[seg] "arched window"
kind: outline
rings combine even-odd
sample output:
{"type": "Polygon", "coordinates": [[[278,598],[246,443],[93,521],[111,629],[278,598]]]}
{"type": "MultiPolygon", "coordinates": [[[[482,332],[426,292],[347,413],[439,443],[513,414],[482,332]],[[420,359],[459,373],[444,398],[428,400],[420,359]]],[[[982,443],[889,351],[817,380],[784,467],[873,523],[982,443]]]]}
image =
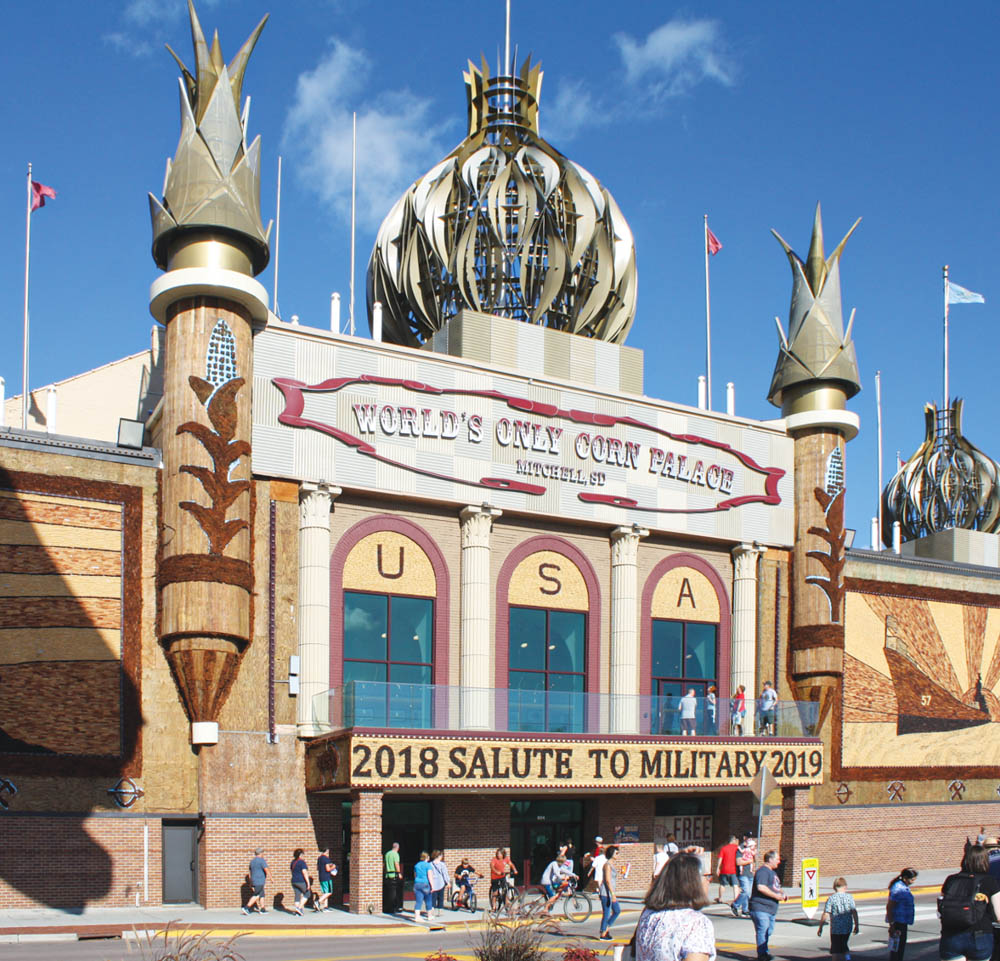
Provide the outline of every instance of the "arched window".
{"type": "Polygon", "coordinates": [[[507,688],[506,717],[497,719],[511,731],[583,732],[588,725],[587,692],[596,688],[598,610],[596,598],[596,580],[589,565],[578,551],[552,538],[537,538],[516,550],[504,565],[498,585],[498,622],[497,687],[507,688]]]}
{"type": "Polygon", "coordinates": [[[643,594],[642,693],[652,695],[650,714],[651,733],[676,734],[693,726],[683,724],[685,713],[680,699],[693,690],[697,699],[693,731],[702,734],[718,733],[721,702],[714,705],[708,696],[711,690],[719,701],[728,697],[729,639],[728,601],[718,573],[699,557],[680,555],[660,563],[650,576],[643,594]]]}
{"type": "Polygon", "coordinates": [[[342,719],[345,726],[368,726],[398,728],[431,728],[434,723],[434,684],[448,679],[442,649],[439,589],[441,558],[419,527],[408,531],[398,519],[391,530],[388,523],[369,533],[357,528],[347,534],[338,551],[343,557],[342,563],[333,566],[340,582],[333,585],[333,600],[341,602],[330,612],[334,624],[339,623],[340,645],[334,645],[331,676],[343,699],[342,719]]]}

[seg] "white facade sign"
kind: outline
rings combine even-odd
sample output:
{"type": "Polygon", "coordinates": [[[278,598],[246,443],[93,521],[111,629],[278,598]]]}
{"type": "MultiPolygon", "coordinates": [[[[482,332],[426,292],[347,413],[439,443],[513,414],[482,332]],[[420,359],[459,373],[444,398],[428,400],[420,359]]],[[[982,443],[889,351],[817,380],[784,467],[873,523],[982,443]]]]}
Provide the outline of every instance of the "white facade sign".
{"type": "Polygon", "coordinates": [[[505,509],[617,524],[636,522],[650,528],[774,544],[789,544],[792,536],[791,441],[778,430],[685,408],[652,403],[648,399],[559,386],[474,367],[467,360],[421,351],[269,328],[255,338],[253,461],[255,474],[327,481],[346,489],[355,487],[467,504],[485,501],[505,509]]]}

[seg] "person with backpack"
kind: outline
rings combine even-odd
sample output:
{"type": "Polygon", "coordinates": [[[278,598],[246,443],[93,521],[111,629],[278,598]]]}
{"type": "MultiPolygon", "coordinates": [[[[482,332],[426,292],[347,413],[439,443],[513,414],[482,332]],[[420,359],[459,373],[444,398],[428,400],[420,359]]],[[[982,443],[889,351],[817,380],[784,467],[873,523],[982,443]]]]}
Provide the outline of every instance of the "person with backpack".
{"type": "Polygon", "coordinates": [[[985,961],[992,956],[994,944],[993,924],[1000,916],[1000,882],[989,873],[989,858],[986,850],[981,844],[967,846],[959,873],[950,875],[944,882],[938,904],[941,921],[941,934],[939,954],[942,961],[953,961],[963,958],[973,961],[985,961]]]}
{"type": "Polygon", "coordinates": [[[889,961],[902,961],[907,939],[908,926],[914,923],[915,906],[910,887],[919,874],[914,868],[904,868],[890,884],[886,910],[886,921],[889,926],[889,961]]]}

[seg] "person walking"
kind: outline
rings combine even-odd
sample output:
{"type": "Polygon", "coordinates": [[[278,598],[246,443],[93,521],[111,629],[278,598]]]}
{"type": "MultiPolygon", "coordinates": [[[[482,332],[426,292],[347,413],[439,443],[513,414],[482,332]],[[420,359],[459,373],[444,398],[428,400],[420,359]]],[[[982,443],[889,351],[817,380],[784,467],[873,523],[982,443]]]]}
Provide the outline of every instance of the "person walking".
{"type": "Polygon", "coordinates": [[[994,953],[994,924],[1000,917],[1000,881],[990,874],[988,852],[981,844],[966,847],[959,873],[945,879],[939,904],[941,919],[941,935],[938,955],[944,961],[953,961],[964,958],[970,961],[985,961],[994,953]]]}
{"type": "Polygon", "coordinates": [[[264,904],[264,891],[268,872],[267,863],[263,855],[263,849],[257,848],[249,864],[248,872],[249,880],[252,889],[252,893],[245,906],[241,909],[242,913],[248,915],[255,908],[260,913],[267,913],[264,904]]]}
{"type": "Polygon", "coordinates": [[[839,876],[833,883],[834,893],[828,897],[819,925],[817,936],[821,936],[825,923],[830,922],[830,951],[832,961],[846,961],[849,950],[848,942],[851,933],[859,934],[859,918],[854,899],[847,891],[847,880],[839,876]]]}
{"type": "Polygon", "coordinates": [[[712,921],[700,911],[708,902],[707,884],[701,873],[701,860],[696,854],[681,853],[670,859],[651,885],[645,897],[643,910],[636,929],[635,940],[635,961],[715,961],[716,949],[712,921]]]}
{"type": "Polygon", "coordinates": [[[414,866],[414,892],[415,898],[414,919],[420,919],[422,910],[427,921],[431,920],[432,914],[432,909],[430,876],[430,862],[428,853],[424,851],[420,855],[419,861],[414,866]]]}
{"type": "Polygon", "coordinates": [[[681,732],[683,736],[696,735],[696,724],[697,702],[694,688],[689,688],[684,696],[679,701],[681,728],[681,732]]]}
{"type": "Polygon", "coordinates": [[[737,899],[738,882],[737,857],[739,850],[739,845],[735,836],[730,836],[728,843],[720,849],[717,866],[718,888],[718,895],[714,903],[721,903],[723,898],[723,889],[729,887],[732,892],[732,903],[737,899]]]}
{"type": "Polygon", "coordinates": [[[320,895],[314,900],[314,911],[328,911],[328,903],[333,891],[333,880],[337,873],[337,868],[330,855],[330,850],[327,846],[320,853],[317,863],[317,877],[320,887],[320,895]]]}
{"type": "Polygon", "coordinates": [[[886,909],[886,920],[889,926],[889,961],[903,961],[909,925],[914,923],[915,909],[914,898],[909,888],[919,874],[914,868],[904,868],[890,884],[886,909]]]}
{"type": "Polygon", "coordinates": [[[303,858],[304,849],[299,848],[294,850],[292,862],[290,866],[292,887],[296,893],[294,905],[288,910],[302,917],[304,908],[310,896],[312,882],[309,875],[307,863],[303,858]]]}
{"type": "Polygon", "coordinates": [[[657,842],[654,845],[653,869],[652,878],[654,879],[659,875],[669,860],[669,857],[664,849],[664,844],[657,842]]]}
{"type": "Polygon", "coordinates": [[[789,900],[782,890],[776,870],[781,860],[777,851],[771,850],[765,854],[763,864],[757,871],[753,880],[752,894],[749,903],[749,913],[754,926],[758,961],[772,961],[773,956],[769,953],[769,938],[773,931],[779,904],[789,900]]]}
{"type": "Polygon", "coordinates": [[[613,940],[610,930],[621,910],[615,891],[618,869],[615,862],[618,851],[618,846],[613,844],[605,847],[599,890],[599,895],[603,911],[599,938],[603,940],[613,940]]]}
{"type": "Polygon", "coordinates": [[[745,685],[739,684],[732,696],[731,703],[731,728],[734,735],[742,736],[746,711],[746,700],[745,685]]]}
{"type": "Polygon", "coordinates": [[[389,850],[384,854],[386,895],[387,909],[389,914],[396,914],[402,911],[403,899],[403,879],[402,866],[399,851],[400,847],[399,842],[393,842],[389,850]]]}
{"type": "Polygon", "coordinates": [[[748,835],[744,836],[737,855],[738,880],[740,889],[738,895],[731,906],[731,911],[734,917],[742,917],[749,918],[749,902],[752,891],[757,852],[756,841],[748,835]]]}
{"type": "Polygon", "coordinates": [[[433,915],[440,916],[443,909],[444,895],[445,889],[450,882],[450,876],[444,861],[444,855],[442,851],[436,850],[431,853],[430,860],[430,870],[428,876],[431,889],[433,910],[433,915]]]}
{"type": "Polygon", "coordinates": [[[714,684],[708,686],[706,697],[706,708],[708,724],[708,733],[714,735],[718,733],[717,728],[717,688],[714,684]]]}
{"type": "Polygon", "coordinates": [[[760,721],[759,730],[760,735],[776,736],[776,713],[778,701],[778,694],[770,681],[765,681],[763,686],[758,705],[760,721]]]}

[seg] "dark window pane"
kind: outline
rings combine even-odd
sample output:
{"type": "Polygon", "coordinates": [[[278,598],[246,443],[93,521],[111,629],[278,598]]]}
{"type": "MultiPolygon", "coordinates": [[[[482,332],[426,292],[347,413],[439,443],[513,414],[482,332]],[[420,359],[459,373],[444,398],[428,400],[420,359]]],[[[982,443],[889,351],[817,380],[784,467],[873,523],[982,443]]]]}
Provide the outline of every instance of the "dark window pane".
{"type": "Polygon", "coordinates": [[[552,673],[548,675],[548,688],[550,691],[573,692],[584,692],[584,675],[556,674],[552,673]]]}
{"type": "Polygon", "coordinates": [[[404,665],[394,664],[391,667],[390,679],[394,686],[398,684],[407,685],[430,685],[432,681],[431,666],[404,665]]]}
{"type": "Polygon", "coordinates": [[[585,615],[577,612],[551,611],[549,615],[548,670],[583,674],[584,670],[585,632],[585,615]]]}
{"type": "Polygon", "coordinates": [[[686,668],[683,674],[688,677],[712,679],[716,678],[716,642],[717,626],[712,624],[688,623],[686,627],[686,668]]]}
{"type": "Polygon", "coordinates": [[[345,661],[343,667],[343,679],[345,687],[349,682],[383,682],[387,681],[386,672],[386,664],[358,661],[345,661]]]}
{"type": "Polygon", "coordinates": [[[510,677],[510,689],[508,693],[508,712],[510,729],[514,731],[544,731],[545,715],[545,693],[543,689],[545,675],[540,673],[536,674],[516,672],[511,672],[510,677]]]}
{"type": "Polygon", "coordinates": [[[517,690],[535,690],[540,691],[545,689],[545,673],[510,672],[510,688],[517,690]]]}
{"type": "Polygon", "coordinates": [[[390,655],[393,662],[411,662],[430,664],[432,660],[432,603],[428,598],[391,597],[391,640],[390,655]]]}
{"type": "Polygon", "coordinates": [[[683,677],[683,624],[680,622],[653,620],[653,677],[683,677]]]}
{"type": "Polygon", "coordinates": [[[387,660],[387,597],[380,595],[372,595],[353,592],[344,592],[344,640],[343,655],[345,659],[387,660]]]}
{"type": "Polygon", "coordinates": [[[359,662],[345,662],[343,691],[344,705],[344,721],[347,726],[386,726],[386,666],[382,664],[359,662]]]}
{"type": "Polygon", "coordinates": [[[511,670],[525,669],[534,670],[545,670],[545,611],[541,610],[511,607],[509,615],[509,666],[511,670]]]}

